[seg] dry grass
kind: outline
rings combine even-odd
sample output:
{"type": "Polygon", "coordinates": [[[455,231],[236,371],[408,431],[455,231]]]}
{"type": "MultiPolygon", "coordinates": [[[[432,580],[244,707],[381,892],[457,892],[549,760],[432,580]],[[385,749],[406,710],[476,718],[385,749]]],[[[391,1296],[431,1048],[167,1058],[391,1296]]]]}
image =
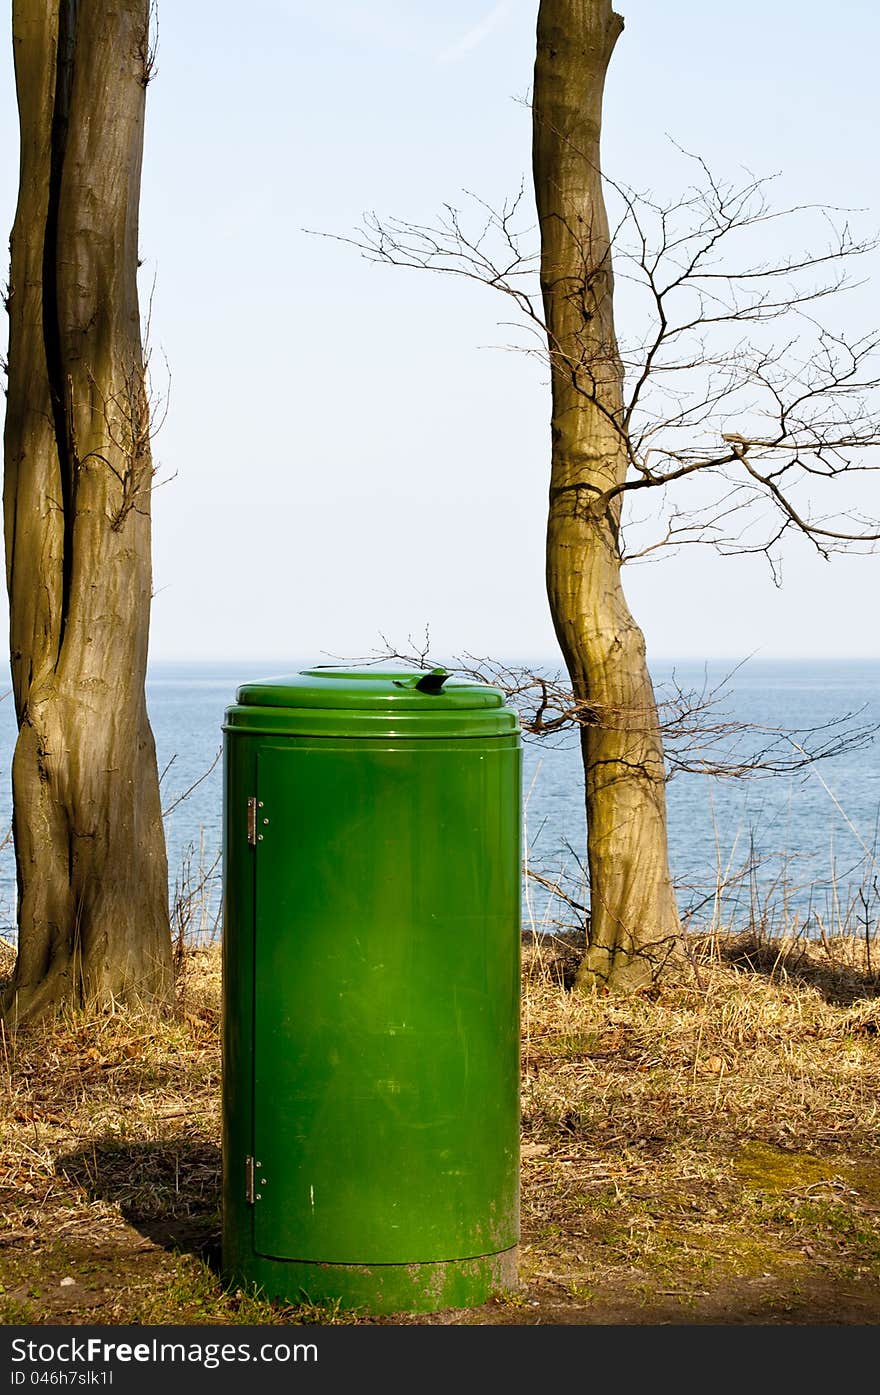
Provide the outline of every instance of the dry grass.
{"type": "Polygon", "coordinates": [[[675,980],[629,1000],[573,993],[566,988],[577,956],[558,944],[533,945],[524,974],[523,1088],[525,1228],[538,1256],[536,1272],[587,1302],[614,1308],[625,1294],[661,1315],[671,1297],[691,1311],[681,1321],[828,1321],[830,1311],[880,1315],[880,1079],[878,979],[867,969],[865,944],[852,938],[822,945],[717,935],[690,939],[690,969],[675,980]],[[579,1213],[582,1245],[572,1244],[579,1213]]]}
{"type": "Polygon", "coordinates": [[[87,1311],[78,1321],[147,1321],[156,1295],[150,1252],[177,1235],[182,1249],[211,1250],[218,1227],[220,1069],[218,1050],[220,981],[219,957],[215,950],[193,950],[185,958],[175,1015],[159,1023],[124,1010],[97,1016],[69,1012],[16,1035],[3,1035],[0,1068],[0,1107],[4,1122],[0,1167],[4,1227],[0,1232],[0,1312],[5,1320],[58,1321],[88,1291],[87,1311]],[[93,1273],[104,1281],[96,1292],[86,1276],[93,1273]],[[42,1258],[38,1265],[26,1263],[29,1251],[42,1258]],[[75,1277],[75,1285],[60,1286],[64,1277],[75,1277]]]}
{"type": "MultiPolygon", "coordinates": [[[[576,951],[560,939],[526,945],[523,979],[523,1288],[477,1310],[403,1319],[410,1322],[554,1323],[687,1322],[874,1322],[880,1318],[880,988],[862,941],[788,942],[718,936],[691,938],[689,964],[676,981],[627,1000],[571,992],[568,985],[576,951]]],[[[0,1077],[2,1227],[0,1231],[0,1321],[284,1323],[334,1320],[332,1312],[274,1307],[247,1294],[225,1292],[216,1272],[219,1236],[219,954],[211,947],[183,955],[176,1013],[158,1025],[122,1011],[98,1017],[69,1014],[1,1042],[0,1077]]]]}
{"type": "Polygon", "coordinates": [[[578,1132],[578,1110],[586,1130],[607,1133],[622,1143],[645,1138],[727,1145],[745,1136],[786,1147],[830,1147],[842,1137],[848,1146],[875,1147],[880,1137],[880,1062],[876,1038],[880,1025],[880,981],[866,973],[860,941],[836,942],[834,965],[820,946],[811,948],[802,941],[763,943],[748,935],[694,939],[690,946],[691,969],[665,985],[629,999],[572,993],[566,988],[572,956],[556,948],[534,946],[527,962],[523,1014],[524,1118],[530,1129],[578,1132]]]}

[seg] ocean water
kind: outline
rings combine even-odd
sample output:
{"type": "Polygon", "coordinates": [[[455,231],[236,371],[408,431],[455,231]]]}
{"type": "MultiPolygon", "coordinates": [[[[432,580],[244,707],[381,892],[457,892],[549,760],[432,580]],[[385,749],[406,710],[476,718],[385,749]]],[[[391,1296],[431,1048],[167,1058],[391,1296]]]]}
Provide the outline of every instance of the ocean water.
{"type": "MultiPolygon", "coordinates": [[[[668,785],[670,859],[682,910],[694,923],[708,924],[714,915],[729,923],[744,924],[756,916],[771,925],[796,919],[810,930],[874,927],[880,915],[878,820],[880,816],[880,739],[869,731],[880,722],[880,661],[750,661],[735,670],[734,662],[656,664],[652,674],[660,700],[676,685],[691,692],[724,683],[724,694],[704,718],[718,730],[711,748],[744,755],[772,744],[774,763],[798,757],[797,747],[839,743],[841,732],[863,730],[863,741],[799,771],[746,779],[720,778],[699,773],[674,773],[668,785]]],[[[171,901],[193,890],[191,931],[212,934],[219,916],[222,793],[221,748],[223,715],[239,683],[281,672],[277,664],[228,662],[207,664],[155,663],[149,670],[147,696],[157,747],[166,819],[171,901]]],[[[527,866],[581,904],[586,903],[583,780],[576,736],[526,740],[524,758],[524,839],[527,866]]],[[[577,920],[577,914],[534,877],[524,879],[524,924],[547,928],[577,920]]],[[[16,728],[10,695],[0,700],[0,830],[7,831],[11,818],[10,766],[16,728]]],[[[15,919],[15,873],[11,839],[0,850],[0,926],[8,937],[15,919]]],[[[705,734],[687,738],[693,760],[712,740],[705,734]]],[[[311,665],[308,659],[287,665],[287,672],[311,665]]]]}

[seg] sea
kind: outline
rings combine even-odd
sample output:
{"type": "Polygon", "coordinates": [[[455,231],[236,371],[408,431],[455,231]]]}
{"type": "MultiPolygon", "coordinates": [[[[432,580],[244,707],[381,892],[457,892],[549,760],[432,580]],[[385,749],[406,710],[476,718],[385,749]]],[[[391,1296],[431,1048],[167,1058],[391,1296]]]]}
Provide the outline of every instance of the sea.
{"type": "MultiPolygon", "coordinates": [[[[785,928],[807,934],[874,933],[880,921],[880,660],[669,660],[652,666],[652,678],[669,734],[670,767],[667,794],[670,861],[682,915],[695,928],[759,926],[772,934],[785,928]]],[[[148,670],[147,701],[157,746],[169,860],[169,896],[176,931],[196,938],[219,934],[221,893],[222,722],[239,684],[312,666],[318,659],[307,659],[280,666],[277,662],[154,662],[148,670]]],[[[587,896],[583,776],[576,732],[525,738],[523,927],[549,933],[582,925],[587,896]]],[[[16,871],[11,836],[11,762],[16,727],[10,693],[0,694],[0,841],[0,926],[3,937],[14,941],[16,871]]],[[[542,661],[509,661],[509,665],[555,676],[559,666],[542,661]]]]}

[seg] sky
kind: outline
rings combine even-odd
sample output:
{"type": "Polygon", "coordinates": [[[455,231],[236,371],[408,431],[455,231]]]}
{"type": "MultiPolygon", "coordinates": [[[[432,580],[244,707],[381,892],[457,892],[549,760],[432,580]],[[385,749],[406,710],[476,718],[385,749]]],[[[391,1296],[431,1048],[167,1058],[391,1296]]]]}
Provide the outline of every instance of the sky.
{"type": "MultiPolygon", "coordinates": [[[[508,352],[507,308],[485,288],[370,264],[342,242],[367,210],[421,222],[468,189],[497,204],[530,178],[529,94],[534,53],[535,0],[448,0],[441,6],[408,0],[255,0],[251,5],[174,3],[160,3],[157,77],[149,88],[141,213],[142,301],[152,296],[151,359],[159,392],[170,372],[169,410],[153,445],[162,483],[154,495],[153,659],[355,658],[429,634],[436,656],[556,657],[544,586],[544,534],[549,463],[549,392],[544,371],[529,357],[508,352]]],[[[866,0],[839,0],[834,12],[809,0],[713,6],[702,0],[620,0],[627,25],[613,57],[606,92],[603,155],[605,172],[635,187],[674,197],[684,180],[677,142],[725,173],[778,173],[777,197],[859,209],[868,229],[880,222],[875,153],[880,135],[875,66],[880,44],[880,9],[866,0]]],[[[880,657],[873,609],[880,557],[822,560],[802,542],[787,549],[779,590],[761,558],[722,559],[700,548],[625,572],[626,591],[652,657],[880,657]]],[[[0,226],[11,227],[17,184],[17,124],[8,37],[0,53],[0,226]]],[[[853,312],[880,323],[880,281],[863,287],[853,312]]]]}

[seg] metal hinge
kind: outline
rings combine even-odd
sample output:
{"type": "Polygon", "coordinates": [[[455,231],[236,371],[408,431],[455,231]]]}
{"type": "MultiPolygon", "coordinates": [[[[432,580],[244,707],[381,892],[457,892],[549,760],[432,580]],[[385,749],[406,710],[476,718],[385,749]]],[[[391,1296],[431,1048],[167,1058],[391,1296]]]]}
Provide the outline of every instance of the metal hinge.
{"type": "Polygon", "coordinates": [[[257,839],[256,826],[257,828],[257,802],[256,797],[250,797],[247,802],[247,840],[249,844],[255,846],[257,839]]]}
{"type": "Polygon", "coordinates": [[[245,1162],[245,1170],[246,1174],[245,1193],[247,1203],[251,1205],[255,1204],[255,1181],[254,1160],[253,1156],[247,1155],[245,1162]]]}

